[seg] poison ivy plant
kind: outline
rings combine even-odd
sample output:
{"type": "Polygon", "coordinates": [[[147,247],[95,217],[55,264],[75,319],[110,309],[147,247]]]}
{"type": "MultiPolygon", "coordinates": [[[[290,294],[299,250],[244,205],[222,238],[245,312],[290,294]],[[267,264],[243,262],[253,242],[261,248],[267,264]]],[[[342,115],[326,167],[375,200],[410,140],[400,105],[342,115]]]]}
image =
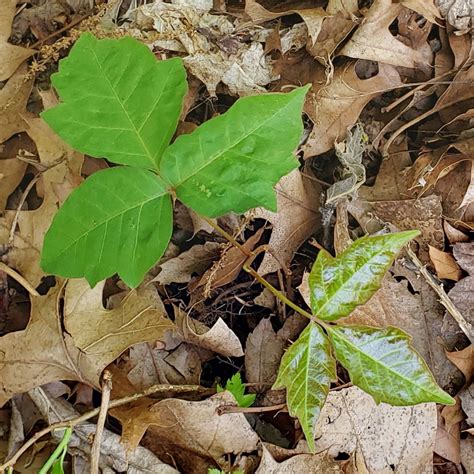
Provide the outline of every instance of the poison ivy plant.
{"type": "MultiPolygon", "coordinates": [[[[172,201],[175,196],[192,209],[208,217],[216,217],[231,211],[241,213],[258,206],[276,211],[276,198],[273,188],[280,178],[298,166],[294,153],[302,132],[301,110],[308,87],[298,88],[287,94],[267,94],[239,99],[227,112],[204,123],[192,133],[179,137],[171,144],[187,89],[185,70],[179,58],[158,61],[147,47],[132,38],[98,40],[90,34],[83,34],[51,79],[62,102],[41,115],[55,132],[78,151],[121,165],[95,173],[70,195],[55,217],[44,239],[42,266],[45,271],[65,277],[85,277],[91,285],[116,273],[132,288],[140,284],[146,272],[160,259],[168,244],[172,230],[172,201]]],[[[287,403],[290,414],[298,417],[310,447],[314,451],[314,426],[336,374],[336,359],[346,368],[353,383],[373,396],[376,401],[400,406],[427,402],[453,404],[454,400],[437,385],[426,364],[410,345],[409,337],[400,329],[334,325],[377,292],[385,273],[404,244],[417,235],[417,230],[361,238],[335,259],[324,250],[320,251],[309,276],[311,322],[283,356],[274,388],[287,388],[287,403]]],[[[236,373],[226,385],[241,407],[253,404],[256,395],[246,394],[240,376],[236,373]]],[[[65,450],[54,459],[60,467],[65,450]]]]}
{"type": "Polygon", "coordinates": [[[310,301],[314,318],[287,351],[281,361],[278,376],[273,389],[286,388],[289,413],[298,417],[310,448],[314,452],[314,426],[330,388],[330,381],[335,378],[336,359],[346,368],[353,383],[374,397],[375,401],[404,406],[427,402],[454,404],[454,400],[437,385],[427,365],[418,353],[411,347],[409,336],[399,329],[391,327],[383,329],[365,326],[346,326],[330,324],[324,321],[335,321],[349,315],[356,306],[363,304],[379,289],[384,275],[403,245],[418,235],[419,231],[409,231],[376,236],[367,236],[356,241],[335,259],[325,250],[320,251],[309,275],[310,301]]]}
{"type": "Polygon", "coordinates": [[[256,396],[255,394],[245,394],[245,386],[242,381],[241,376],[239,372],[235,373],[226,383],[225,389],[221,386],[217,384],[217,392],[222,392],[226,390],[232,393],[237,403],[241,407],[249,407],[254,403],[256,396]]]}
{"type": "Polygon", "coordinates": [[[273,187],[282,176],[298,166],[294,153],[302,132],[301,110],[308,87],[299,88],[287,94],[276,93],[239,99],[227,112],[204,123],[192,133],[180,137],[170,146],[187,88],[185,70],[179,57],[158,62],[147,46],[131,38],[97,40],[92,34],[82,34],[67,57],[60,62],[59,72],[51,77],[62,103],[43,113],[42,117],[61,138],[76,149],[95,157],[128,166],[106,170],[92,176],[73,192],[56,215],[44,239],[41,266],[47,272],[66,277],[85,277],[92,287],[99,281],[116,273],[131,287],[135,287],[142,281],[145,274],[161,257],[169,241],[172,227],[171,196],[176,196],[192,209],[206,216],[217,217],[230,211],[243,212],[260,205],[276,212],[276,199],[273,187]]]}

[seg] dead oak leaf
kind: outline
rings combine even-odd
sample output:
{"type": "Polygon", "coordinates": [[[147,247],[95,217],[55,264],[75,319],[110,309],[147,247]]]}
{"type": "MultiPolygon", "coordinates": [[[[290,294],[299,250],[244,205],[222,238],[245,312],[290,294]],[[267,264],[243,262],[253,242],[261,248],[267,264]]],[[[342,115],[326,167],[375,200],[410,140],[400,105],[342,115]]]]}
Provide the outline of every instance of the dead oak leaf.
{"type": "Polygon", "coordinates": [[[442,279],[446,279],[455,281],[459,281],[462,276],[462,270],[456,262],[454,258],[450,253],[439,250],[429,245],[429,254],[435,268],[438,278],[442,279]]]}
{"type": "Polygon", "coordinates": [[[134,344],[147,341],[160,340],[166,331],[176,328],[171,320],[167,318],[166,312],[155,288],[150,286],[132,290],[124,297],[119,306],[113,309],[104,309],[102,302],[102,295],[105,282],[100,283],[91,289],[85,279],[73,279],[68,281],[64,298],[64,326],[73,339],[76,346],[97,365],[99,370],[114,360],[125,350],[134,344]]]}
{"type": "Polygon", "coordinates": [[[392,23],[404,9],[403,4],[397,3],[393,3],[392,0],[380,0],[373,3],[363,21],[348,41],[341,50],[339,54],[353,58],[379,62],[396,66],[400,66],[410,68],[414,68],[425,64],[425,59],[421,51],[409,47],[396,39],[389,30],[389,27],[392,23]]]}
{"type": "Polygon", "coordinates": [[[282,264],[288,268],[295,253],[304,241],[310,237],[318,228],[320,220],[318,192],[319,186],[307,178],[298,170],[294,170],[280,180],[276,187],[277,197],[277,212],[275,213],[262,208],[258,208],[248,214],[254,219],[264,219],[272,224],[272,233],[268,244],[272,252],[266,252],[263,260],[258,269],[260,275],[267,275],[280,269],[282,264]]]}
{"type": "Polygon", "coordinates": [[[189,451],[202,457],[219,460],[227,454],[240,454],[255,451],[260,440],[242,413],[233,413],[220,416],[216,411],[219,406],[231,404],[235,406],[235,400],[230,392],[221,392],[205,400],[196,402],[177,399],[169,399],[163,400],[147,408],[141,407],[120,410],[116,415],[123,425],[122,442],[128,449],[134,449],[138,444],[149,426],[153,426],[154,434],[165,441],[169,441],[184,450],[189,451]]]}
{"type": "Polygon", "coordinates": [[[379,64],[378,74],[367,79],[359,79],[356,70],[356,62],[352,62],[347,65],[336,69],[331,82],[327,86],[316,83],[308,94],[305,106],[305,111],[313,122],[314,126],[303,149],[305,158],[321,154],[333,148],[336,141],[342,141],[347,133],[347,129],[355,124],[363,108],[375,97],[392,88],[401,85],[401,80],[399,74],[392,66],[385,64],[379,64]]]}

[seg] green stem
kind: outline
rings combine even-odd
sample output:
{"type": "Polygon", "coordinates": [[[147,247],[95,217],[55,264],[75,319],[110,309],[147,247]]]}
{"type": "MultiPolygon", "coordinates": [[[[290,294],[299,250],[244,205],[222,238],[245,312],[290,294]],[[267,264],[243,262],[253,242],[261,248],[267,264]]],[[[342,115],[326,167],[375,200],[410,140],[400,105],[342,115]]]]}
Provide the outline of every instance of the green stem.
{"type": "Polygon", "coordinates": [[[250,252],[238,242],[237,242],[235,238],[223,229],[215,222],[211,219],[205,216],[201,216],[205,221],[227,240],[249,258],[247,260],[243,266],[243,270],[251,275],[277,298],[285,304],[303,316],[321,325],[326,328],[327,325],[322,321],[319,320],[314,316],[290,300],[280,291],[273,286],[253,269],[250,266],[248,262],[255,256],[250,252]]]}
{"type": "Polygon", "coordinates": [[[61,457],[63,461],[67,450],[67,446],[71,437],[72,433],[72,427],[66,428],[62,439],[54,451],[40,470],[38,474],[47,474],[47,473],[57,459],[61,457]]]}

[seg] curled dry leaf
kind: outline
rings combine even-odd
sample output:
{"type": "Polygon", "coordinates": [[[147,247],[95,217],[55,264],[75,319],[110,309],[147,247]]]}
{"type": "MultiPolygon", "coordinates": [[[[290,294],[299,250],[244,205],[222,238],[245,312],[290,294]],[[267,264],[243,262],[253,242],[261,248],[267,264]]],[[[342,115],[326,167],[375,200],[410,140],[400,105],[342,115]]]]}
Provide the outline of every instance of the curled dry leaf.
{"type": "Polygon", "coordinates": [[[169,441],[183,450],[191,452],[205,458],[219,460],[226,454],[240,454],[255,451],[259,442],[259,438],[250,426],[244,415],[240,413],[225,414],[221,416],[216,412],[217,408],[223,405],[235,405],[235,398],[228,392],[222,392],[202,401],[195,402],[177,399],[169,399],[163,400],[147,408],[139,407],[126,410],[121,410],[119,418],[123,426],[122,443],[129,449],[134,449],[138,444],[149,426],[153,426],[154,434],[165,441],[169,441]]]}
{"type": "Polygon", "coordinates": [[[272,223],[272,232],[268,246],[279,260],[273,257],[271,253],[266,252],[263,260],[258,269],[261,275],[272,273],[280,269],[282,264],[288,267],[295,253],[302,243],[312,235],[316,230],[320,221],[320,214],[318,208],[320,186],[307,176],[306,178],[299,170],[295,170],[283,177],[276,186],[278,211],[274,213],[263,208],[255,209],[247,214],[254,219],[264,219],[272,223]]]}
{"type": "Polygon", "coordinates": [[[377,405],[371,397],[356,387],[335,392],[330,392],[326,403],[316,424],[315,433],[316,452],[326,452],[335,459],[340,453],[346,453],[352,456],[359,456],[364,459],[368,472],[408,472],[427,473],[432,472],[432,457],[437,424],[436,406],[432,403],[419,405],[412,407],[393,407],[383,403],[377,405]]]}
{"type": "Polygon", "coordinates": [[[451,225],[446,219],[443,223],[443,225],[444,231],[448,239],[449,243],[453,245],[457,243],[465,242],[469,242],[470,239],[469,236],[459,230],[451,225]]]}
{"type": "Polygon", "coordinates": [[[363,21],[349,40],[341,50],[339,54],[354,58],[375,61],[396,66],[401,66],[409,68],[415,68],[421,65],[425,65],[426,61],[421,51],[407,46],[393,36],[389,30],[389,27],[392,23],[404,9],[403,4],[397,3],[393,3],[392,0],[380,0],[373,3],[363,21]]]}
{"type": "Polygon", "coordinates": [[[4,212],[7,202],[7,200],[11,193],[15,190],[22,179],[27,166],[28,165],[24,162],[15,157],[7,159],[0,159],[0,213],[4,212]]]}
{"type": "Polygon", "coordinates": [[[447,357],[463,374],[465,378],[465,385],[467,386],[471,384],[474,379],[474,345],[471,344],[463,350],[451,352],[446,352],[447,357]]]}
{"type": "Polygon", "coordinates": [[[347,130],[355,124],[363,108],[375,97],[401,84],[400,76],[392,66],[380,63],[378,67],[378,74],[368,79],[360,79],[356,72],[356,63],[352,62],[335,70],[332,80],[328,85],[313,84],[313,89],[308,93],[305,111],[315,124],[303,149],[306,158],[323,153],[333,148],[335,141],[341,141],[346,136],[347,130]]]}
{"type": "Polygon", "coordinates": [[[276,377],[281,358],[283,354],[286,341],[277,334],[273,329],[269,319],[262,319],[253,332],[249,334],[246,342],[245,353],[245,372],[247,383],[257,384],[263,384],[249,387],[250,391],[263,392],[270,389],[276,377]]]}
{"type": "Polygon", "coordinates": [[[339,463],[329,457],[326,453],[308,454],[296,454],[286,460],[279,462],[275,459],[265,445],[263,445],[263,453],[260,464],[255,474],[297,474],[304,473],[321,474],[338,473],[342,474],[344,471],[339,463]]]}
{"type": "Polygon", "coordinates": [[[182,311],[177,309],[176,316],[176,324],[180,333],[185,341],[228,357],[240,357],[244,355],[241,343],[236,335],[220,317],[210,330],[206,325],[195,320],[182,311]]]}
{"type": "Polygon", "coordinates": [[[456,262],[454,258],[451,254],[447,252],[441,251],[429,245],[429,254],[435,268],[438,278],[442,279],[446,279],[455,281],[459,281],[462,276],[462,270],[456,262]]]}
{"type": "Polygon", "coordinates": [[[8,42],[8,40],[11,34],[12,24],[16,11],[17,0],[4,0],[0,6],[0,81],[3,81],[9,78],[15,72],[22,62],[34,54],[35,50],[13,45],[8,42]]]}
{"type": "Polygon", "coordinates": [[[474,277],[474,242],[464,243],[457,243],[453,248],[453,253],[456,260],[459,265],[468,273],[474,277]]]}
{"type": "Polygon", "coordinates": [[[220,244],[213,242],[207,242],[202,245],[195,245],[188,250],[181,253],[177,256],[168,260],[160,265],[161,271],[152,281],[164,285],[168,285],[172,283],[189,283],[194,275],[202,275],[212,264],[219,254],[220,244]]]}

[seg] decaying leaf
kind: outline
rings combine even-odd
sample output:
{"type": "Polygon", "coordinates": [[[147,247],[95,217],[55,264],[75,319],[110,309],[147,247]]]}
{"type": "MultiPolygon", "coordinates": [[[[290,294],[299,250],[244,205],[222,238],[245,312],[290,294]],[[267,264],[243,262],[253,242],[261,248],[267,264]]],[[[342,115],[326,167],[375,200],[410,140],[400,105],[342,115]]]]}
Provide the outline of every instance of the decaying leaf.
{"type": "Polygon", "coordinates": [[[432,472],[432,459],[437,423],[436,404],[423,404],[412,407],[394,407],[384,404],[376,405],[372,398],[356,387],[351,388],[330,393],[316,426],[315,433],[316,448],[318,452],[327,451],[328,455],[334,458],[340,454],[359,455],[365,460],[368,472],[408,472],[427,473],[432,472]]]}
{"type": "Polygon", "coordinates": [[[284,349],[286,341],[277,334],[273,329],[269,319],[262,319],[252,333],[248,336],[245,348],[245,372],[247,382],[253,384],[263,384],[259,385],[250,386],[249,390],[258,392],[268,390],[276,379],[278,368],[284,349]]]}
{"type": "Polygon", "coordinates": [[[392,0],[380,0],[373,3],[366,16],[363,22],[344,46],[339,54],[355,58],[364,59],[402,67],[414,68],[425,64],[426,61],[421,51],[410,48],[400,41],[393,37],[388,28],[391,24],[403,10],[403,4],[399,3],[393,3],[392,0]]]}
{"type": "Polygon", "coordinates": [[[258,208],[249,212],[248,215],[255,219],[265,219],[273,225],[269,245],[278,260],[273,257],[271,253],[266,253],[258,271],[262,276],[279,270],[282,264],[288,267],[295,253],[302,243],[311,236],[319,226],[320,216],[318,208],[319,198],[318,193],[319,187],[310,178],[306,177],[297,169],[282,178],[276,187],[278,212],[274,213],[262,208],[258,208]]]}
{"type": "Polygon", "coordinates": [[[0,213],[4,211],[6,206],[7,200],[11,193],[15,190],[22,179],[27,166],[28,165],[24,162],[15,157],[7,159],[0,159],[0,213]]]}
{"type": "Polygon", "coordinates": [[[462,271],[456,262],[453,256],[449,253],[441,251],[429,245],[429,254],[435,268],[437,274],[440,279],[446,279],[455,281],[459,281],[462,275],[462,271]]]}
{"type": "Polygon", "coordinates": [[[8,40],[11,34],[11,28],[16,10],[17,0],[5,0],[0,7],[0,81],[4,81],[10,77],[20,65],[24,61],[32,55],[36,50],[13,45],[8,42],[8,40]]]}
{"type": "Polygon", "coordinates": [[[206,325],[187,316],[184,312],[177,310],[176,315],[176,324],[184,340],[193,344],[199,347],[205,348],[225,356],[232,357],[240,357],[244,355],[241,343],[235,334],[220,317],[210,330],[206,325]]]}
{"type": "Polygon", "coordinates": [[[331,149],[336,141],[340,141],[346,136],[347,130],[355,124],[362,110],[370,100],[388,90],[401,84],[400,76],[394,68],[386,64],[380,63],[378,69],[378,74],[367,79],[359,79],[356,70],[356,63],[351,63],[335,70],[332,81],[327,85],[313,84],[313,88],[308,94],[305,110],[315,125],[304,147],[305,157],[318,155],[331,149]]]}
{"type": "Polygon", "coordinates": [[[218,460],[230,453],[239,454],[255,451],[258,443],[258,436],[251,428],[243,413],[233,413],[220,416],[216,411],[219,406],[226,405],[235,405],[235,398],[228,392],[221,392],[203,401],[195,402],[177,399],[169,399],[163,400],[147,408],[139,407],[121,411],[119,418],[123,425],[122,443],[129,449],[133,449],[137,446],[148,427],[152,425],[157,436],[174,444],[186,451],[190,451],[203,457],[218,460]]]}
{"type": "Polygon", "coordinates": [[[450,352],[446,353],[447,358],[460,369],[465,378],[466,386],[472,383],[474,376],[474,345],[471,344],[463,350],[450,352]]]}

